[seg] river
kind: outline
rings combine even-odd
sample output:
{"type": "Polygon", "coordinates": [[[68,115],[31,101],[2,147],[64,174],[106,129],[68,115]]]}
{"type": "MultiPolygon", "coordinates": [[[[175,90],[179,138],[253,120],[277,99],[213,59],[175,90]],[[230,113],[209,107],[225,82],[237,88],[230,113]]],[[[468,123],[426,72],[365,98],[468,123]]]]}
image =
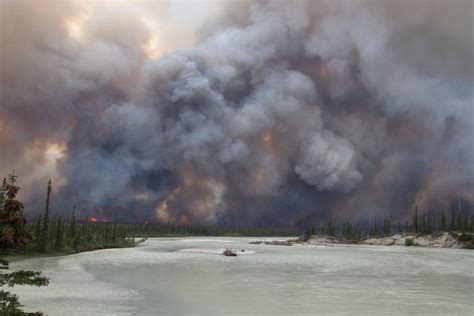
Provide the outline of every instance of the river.
{"type": "Polygon", "coordinates": [[[152,238],[135,248],[101,250],[60,257],[37,258],[11,263],[12,268],[42,270],[50,279],[50,286],[43,288],[21,286],[13,288],[28,311],[42,311],[49,315],[422,315],[474,315],[474,251],[457,249],[437,249],[391,246],[356,246],[342,245],[307,247],[293,246],[252,245],[248,242],[259,238],[204,237],[200,238],[152,238]],[[226,257],[219,254],[226,247],[247,251],[236,257],[226,257]]]}

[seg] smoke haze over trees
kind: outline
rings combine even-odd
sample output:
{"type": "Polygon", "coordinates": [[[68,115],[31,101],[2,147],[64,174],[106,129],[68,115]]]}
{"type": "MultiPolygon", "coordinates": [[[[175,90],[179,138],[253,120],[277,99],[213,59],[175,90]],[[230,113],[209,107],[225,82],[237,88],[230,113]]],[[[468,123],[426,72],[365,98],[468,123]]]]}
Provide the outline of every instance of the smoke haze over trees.
{"type": "Polygon", "coordinates": [[[246,1],[217,4],[213,2],[183,5],[172,1],[0,1],[0,174],[14,169],[21,173],[26,213],[37,216],[44,206],[44,182],[53,177],[54,213],[68,214],[77,205],[79,216],[98,215],[111,220],[152,220],[178,224],[293,225],[331,219],[388,218],[395,224],[410,219],[415,205],[424,210],[449,210],[453,200],[460,200],[465,210],[474,202],[473,87],[474,80],[473,5],[472,1],[246,1]]]}

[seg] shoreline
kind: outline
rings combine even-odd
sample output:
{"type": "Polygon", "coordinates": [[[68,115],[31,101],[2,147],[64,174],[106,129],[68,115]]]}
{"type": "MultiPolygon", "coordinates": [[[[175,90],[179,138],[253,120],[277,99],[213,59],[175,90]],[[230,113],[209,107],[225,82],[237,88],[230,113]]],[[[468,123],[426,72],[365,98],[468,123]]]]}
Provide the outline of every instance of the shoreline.
{"type": "Polygon", "coordinates": [[[72,255],[81,253],[90,252],[101,250],[111,249],[132,248],[137,246],[146,241],[147,238],[131,238],[135,239],[133,245],[127,246],[103,247],[100,247],[89,249],[79,251],[67,252],[69,251],[58,252],[40,253],[36,252],[32,253],[21,253],[9,255],[4,258],[6,260],[10,263],[12,263],[30,259],[39,258],[58,257],[72,255]]]}
{"type": "Polygon", "coordinates": [[[471,243],[472,235],[469,235],[469,240],[462,240],[459,235],[448,232],[439,232],[441,233],[428,234],[400,233],[378,236],[370,236],[362,238],[358,240],[349,240],[341,237],[324,235],[315,235],[305,238],[301,237],[297,239],[290,239],[283,241],[274,240],[270,241],[264,241],[262,240],[249,242],[252,244],[259,244],[283,246],[287,246],[300,245],[304,246],[321,245],[332,245],[336,244],[355,245],[367,245],[390,246],[394,245],[398,246],[436,248],[472,249],[471,243]]]}

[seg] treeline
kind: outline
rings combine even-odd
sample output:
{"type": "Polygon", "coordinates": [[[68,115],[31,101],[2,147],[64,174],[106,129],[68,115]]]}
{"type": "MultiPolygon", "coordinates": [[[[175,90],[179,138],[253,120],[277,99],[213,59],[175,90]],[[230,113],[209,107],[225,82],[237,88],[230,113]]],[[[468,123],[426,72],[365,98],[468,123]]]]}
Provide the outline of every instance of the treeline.
{"type": "Polygon", "coordinates": [[[418,207],[415,207],[411,221],[405,221],[405,223],[398,222],[394,225],[388,218],[384,218],[383,221],[379,221],[375,216],[372,221],[367,225],[368,229],[363,230],[360,224],[354,224],[349,221],[343,222],[341,229],[337,229],[330,218],[327,225],[323,226],[320,225],[318,230],[313,224],[308,226],[304,233],[305,238],[318,234],[344,238],[351,240],[357,240],[366,237],[389,235],[393,233],[405,233],[430,234],[440,232],[450,232],[459,234],[465,237],[466,233],[474,233],[474,214],[469,217],[459,211],[457,213],[452,205],[451,212],[449,220],[444,213],[438,214],[433,211],[419,213],[418,207]]]}
{"type": "Polygon", "coordinates": [[[28,246],[19,250],[31,253],[74,253],[99,249],[112,248],[132,247],[134,244],[134,240],[129,238],[130,235],[126,225],[116,224],[84,222],[78,223],[73,211],[67,223],[63,223],[61,216],[53,216],[50,220],[46,214],[42,214],[37,220],[35,224],[29,225],[29,230],[32,231],[33,240],[28,246]]]}
{"type": "Polygon", "coordinates": [[[261,237],[284,236],[295,236],[299,235],[300,231],[288,228],[275,227],[265,228],[244,228],[230,227],[214,226],[192,225],[166,224],[133,224],[125,226],[127,236],[134,237],[169,237],[192,236],[217,236],[240,237],[261,237]]]}
{"type": "MultiPolygon", "coordinates": [[[[128,238],[127,229],[126,225],[87,222],[83,223],[77,222],[74,210],[68,219],[64,222],[62,217],[57,215],[50,217],[50,200],[52,187],[51,180],[48,181],[44,213],[40,214],[36,221],[26,226],[32,237],[31,242],[17,249],[17,253],[73,253],[98,249],[110,248],[129,247],[134,245],[134,240],[128,238]]],[[[0,200],[3,195],[0,193],[0,200]]]]}

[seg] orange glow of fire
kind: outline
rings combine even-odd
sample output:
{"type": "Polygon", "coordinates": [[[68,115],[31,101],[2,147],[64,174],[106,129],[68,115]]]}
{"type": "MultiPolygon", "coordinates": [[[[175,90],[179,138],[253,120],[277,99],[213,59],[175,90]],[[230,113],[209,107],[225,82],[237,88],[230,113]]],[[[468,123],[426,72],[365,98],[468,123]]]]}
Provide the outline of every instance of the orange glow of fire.
{"type": "Polygon", "coordinates": [[[207,222],[215,222],[215,211],[221,203],[224,190],[224,185],[215,179],[210,177],[204,178],[195,170],[191,163],[186,163],[182,169],[182,174],[181,185],[176,188],[167,194],[166,198],[162,200],[155,210],[155,216],[159,221],[170,222],[186,223],[195,218],[207,222]],[[173,209],[177,204],[177,210],[173,209]],[[181,214],[184,210],[187,214],[181,214]]]}

